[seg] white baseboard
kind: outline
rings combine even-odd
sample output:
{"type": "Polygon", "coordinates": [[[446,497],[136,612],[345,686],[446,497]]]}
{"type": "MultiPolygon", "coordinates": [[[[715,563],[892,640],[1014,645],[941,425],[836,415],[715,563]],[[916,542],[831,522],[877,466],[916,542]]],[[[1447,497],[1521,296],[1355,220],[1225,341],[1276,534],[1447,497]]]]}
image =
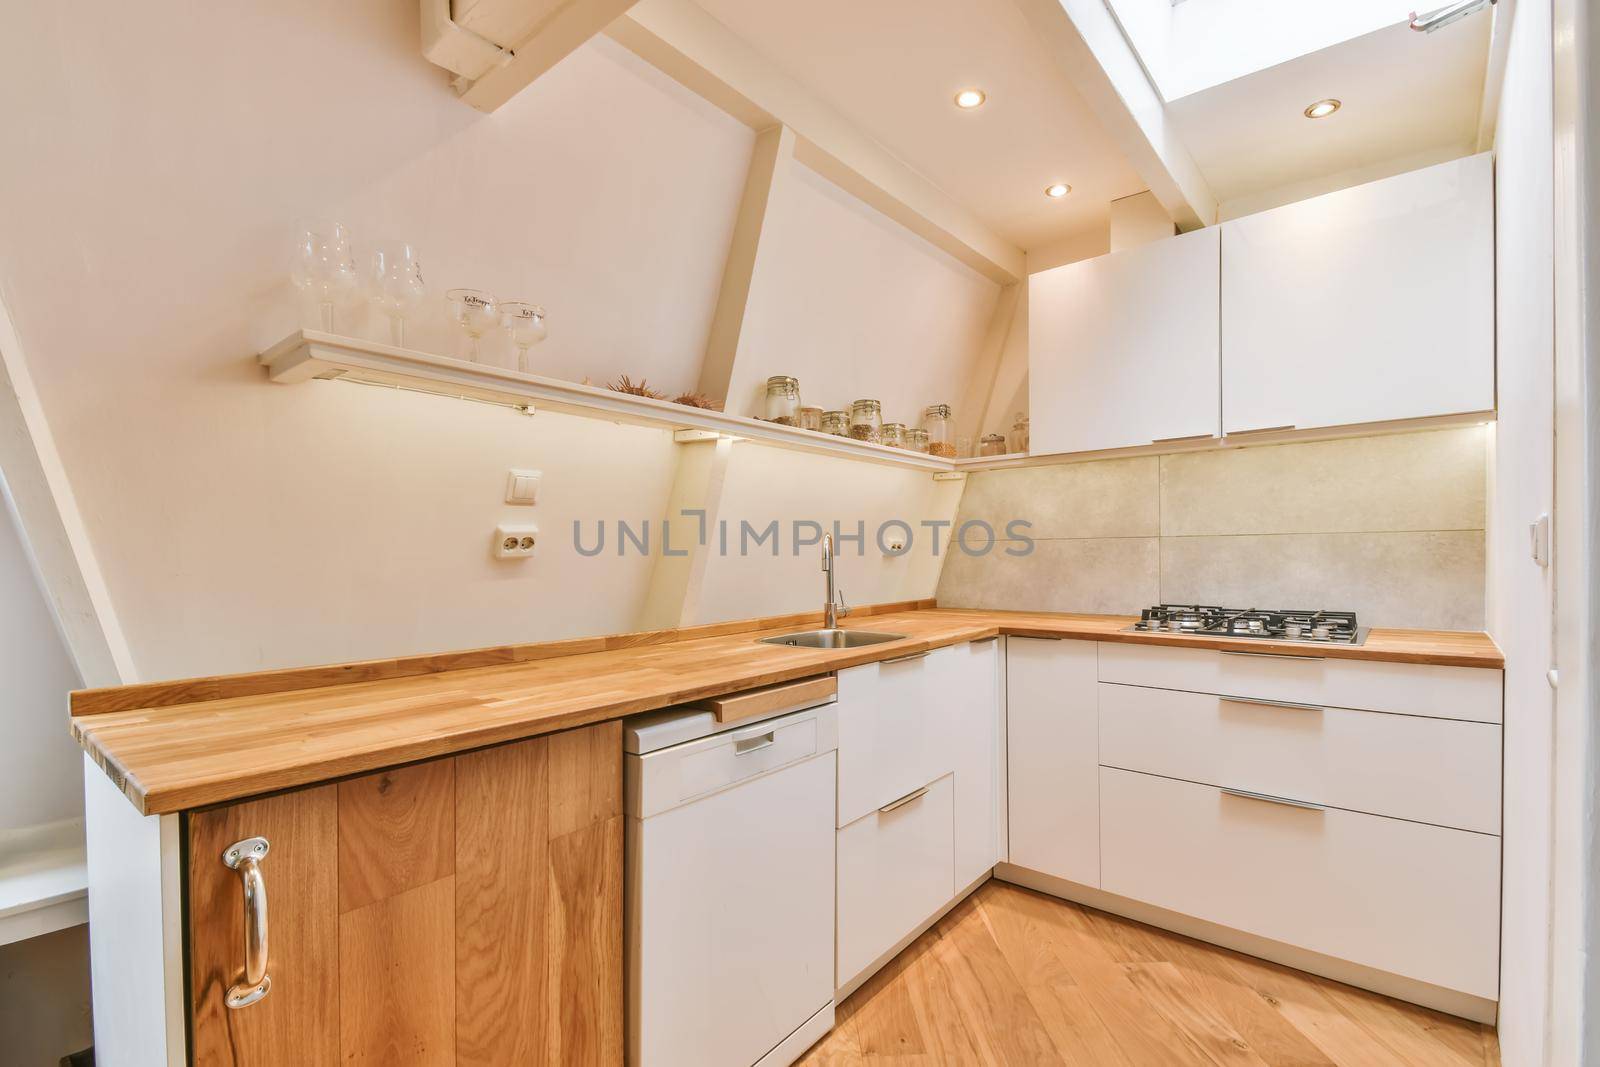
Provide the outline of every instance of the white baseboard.
{"type": "Polygon", "coordinates": [[[1497,1002],[1388,973],[1174,912],[1090,887],[1003,862],[995,868],[994,878],[1269,961],[1491,1026],[1497,1019],[1497,1002]]]}

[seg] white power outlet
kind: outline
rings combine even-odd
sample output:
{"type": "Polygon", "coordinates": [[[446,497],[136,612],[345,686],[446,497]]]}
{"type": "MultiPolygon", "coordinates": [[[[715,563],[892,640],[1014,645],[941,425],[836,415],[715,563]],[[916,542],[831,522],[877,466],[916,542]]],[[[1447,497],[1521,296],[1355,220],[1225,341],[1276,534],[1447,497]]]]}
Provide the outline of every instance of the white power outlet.
{"type": "Polygon", "coordinates": [[[502,559],[519,559],[531,557],[534,553],[538,535],[538,527],[533,524],[503,524],[495,527],[493,547],[495,557],[502,559]]]}

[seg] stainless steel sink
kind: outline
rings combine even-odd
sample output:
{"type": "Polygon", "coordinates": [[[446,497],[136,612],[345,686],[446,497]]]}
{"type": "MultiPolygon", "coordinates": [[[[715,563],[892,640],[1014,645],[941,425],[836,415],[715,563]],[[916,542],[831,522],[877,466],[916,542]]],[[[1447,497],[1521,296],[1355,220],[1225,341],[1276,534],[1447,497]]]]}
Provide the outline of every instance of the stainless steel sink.
{"type": "Polygon", "coordinates": [[[759,639],[763,643],[809,648],[832,649],[844,649],[871,645],[903,639],[906,635],[834,628],[805,631],[759,639]]]}

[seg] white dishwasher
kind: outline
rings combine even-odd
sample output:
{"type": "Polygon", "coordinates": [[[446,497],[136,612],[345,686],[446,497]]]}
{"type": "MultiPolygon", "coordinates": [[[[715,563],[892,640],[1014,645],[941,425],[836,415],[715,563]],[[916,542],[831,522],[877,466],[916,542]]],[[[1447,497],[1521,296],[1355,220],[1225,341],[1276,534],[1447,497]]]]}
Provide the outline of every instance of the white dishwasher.
{"type": "Polygon", "coordinates": [[[788,1067],[834,1023],[836,713],[831,697],[827,703],[756,721],[718,723],[710,711],[664,711],[626,721],[628,1059],[636,1067],[788,1067]]]}

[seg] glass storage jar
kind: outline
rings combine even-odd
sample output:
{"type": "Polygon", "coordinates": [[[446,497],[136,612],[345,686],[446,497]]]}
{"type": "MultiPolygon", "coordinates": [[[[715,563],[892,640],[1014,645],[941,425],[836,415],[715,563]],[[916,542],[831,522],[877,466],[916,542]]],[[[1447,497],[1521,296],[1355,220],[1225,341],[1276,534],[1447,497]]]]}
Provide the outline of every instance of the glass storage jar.
{"type": "Polygon", "coordinates": [[[925,453],[929,452],[929,436],[927,431],[919,428],[911,428],[906,431],[906,448],[914,452],[925,453]]]}
{"type": "Polygon", "coordinates": [[[950,406],[946,404],[937,404],[927,408],[924,413],[922,429],[928,434],[928,453],[943,458],[956,458],[955,430],[950,406]]]}
{"type": "Polygon", "coordinates": [[[822,432],[840,436],[849,436],[849,414],[842,410],[824,411],[821,417],[820,428],[822,432]]]}
{"type": "Polygon", "coordinates": [[[823,413],[823,409],[816,407],[803,407],[799,408],[799,424],[801,428],[820,432],[823,413]]]}
{"type": "Polygon", "coordinates": [[[767,379],[766,388],[765,417],[767,421],[783,425],[794,426],[799,425],[800,398],[798,379],[787,376],[774,376],[767,379]]]}
{"type": "Polygon", "coordinates": [[[1026,413],[1018,412],[1014,417],[1013,423],[1008,441],[1008,448],[1011,453],[1026,453],[1029,449],[1030,422],[1029,417],[1026,413]]]}
{"type": "Polygon", "coordinates": [[[1005,436],[998,433],[990,433],[982,436],[979,442],[977,455],[981,457],[998,456],[1006,454],[1007,443],[1005,436]]]}
{"type": "Polygon", "coordinates": [[[880,443],[882,428],[881,403],[874,399],[857,399],[851,406],[849,425],[849,436],[856,440],[871,443],[880,443]]]}
{"type": "Polygon", "coordinates": [[[899,448],[906,448],[905,436],[907,427],[901,423],[884,423],[881,432],[881,443],[887,446],[899,448]]]}

